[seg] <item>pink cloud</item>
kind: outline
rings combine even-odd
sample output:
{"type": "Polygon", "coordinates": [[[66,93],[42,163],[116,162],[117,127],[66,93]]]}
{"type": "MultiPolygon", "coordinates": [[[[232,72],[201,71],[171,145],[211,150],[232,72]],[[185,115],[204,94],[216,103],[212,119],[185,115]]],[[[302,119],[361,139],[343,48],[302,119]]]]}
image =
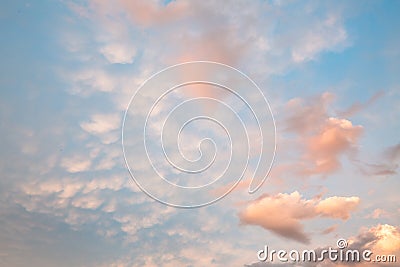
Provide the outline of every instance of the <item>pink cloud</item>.
{"type": "Polygon", "coordinates": [[[350,152],[355,149],[358,139],[362,132],[362,127],[358,125],[353,125],[349,120],[334,118],[328,118],[323,124],[320,131],[316,134],[306,138],[307,150],[305,157],[312,161],[313,165],[310,169],[306,170],[306,174],[323,173],[329,173],[335,171],[340,167],[340,163],[339,159],[340,155],[350,152]]]}
{"type": "Polygon", "coordinates": [[[279,194],[272,196],[266,195],[249,203],[245,209],[239,215],[240,219],[243,224],[253,225],[257,225],[276,234],[285,238],[292,239],[304,243],[309,243],[310,237],[305,233],[302,223],[304,219],[312,219],[318,217],[326,217],[347,220],[352,212],[357,208],[360,200],[358,197],[338,197],[336,196],[320,200],[316,198],[308,200],[302,197],[300,193],[296,191],[290,194],[279,194]]]}
{"type": "Polygon", "coordinates": [[[290,165],[290,169],[298,175],[307,176],[319,174],[326,175],[335,172],[341,167],[340,158],[343,155],[352,156],[357,150],[359,140],[364,128],[360,125],[354,125],[350,120],[329,116],[329,106],[335,97],[333,94],[326,92],[319,96],[308,99],[309,100],[297,98],[290,100],[286,105],[286,111],[288,115],[285,120],[285,131],[289,133],[294,133],[296,137],[296,143],[300,149],[300,157],[297,162],[290,165]]]}
{"type": "Polygon", "coordinates": [[[316,210],[321,216],[340,219],[345,220],[349,219],[350,215],[350,211],[355,210],[359,204],[360,200],[358,197],[341,197],[333,196],[335,197],[330,197],[320,201],[316,206],[316,210]]]}

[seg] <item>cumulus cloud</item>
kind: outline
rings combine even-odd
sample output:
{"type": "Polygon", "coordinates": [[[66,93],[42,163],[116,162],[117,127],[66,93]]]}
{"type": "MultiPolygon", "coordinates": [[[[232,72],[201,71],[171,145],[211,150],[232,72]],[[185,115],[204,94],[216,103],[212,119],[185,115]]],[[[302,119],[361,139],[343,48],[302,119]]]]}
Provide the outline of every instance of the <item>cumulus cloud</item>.
{"type": "MultiPolygon", "coordinates": [[[[379,224],[370,228],[366,227],[362,228],[357,236],[350,237],[347,241],[348,245],[347,249],[352,250],[357,250],[361,252],[368,249],[373,253],[370,258],[374,260],[377,255],[386,256],[391,255],[395,255],[398,260],[400,253],[400,231],[399,227],[387,224],[379,224]]],[[[372,266],[370,262],[350,263],[352,262],[347,263],[343,262],[339,263],[331,262],[326,262],[325,266],[361,266],[359,267],[367,266],[372,266]]],[[[375,262],[374,261],[373,266],[387,266],[391,267],[398,266],[398,263],[382,262],[383,263],[375,262]]],[[[316,250],[321,250],[321,248],[316,250]]]]}
{"type": "MultiPolygon", "coordinates": [[[[358,143],[365,129],[360,125],[354,125],[348,118],[352,116],[361,110],[367,108],[373,104],[384,95],[384,91],[378,91],[373,95],[364,103],[355,103],[348,108],[342,111],[333,112],[332,103],[336,97],[333,93],[326,92],[318,96],[307,98],[294,98],[289,100],[285,105],[284,132],[295,134],[297,138],[295,141],[299,146],[302,154],[297,163],[289,164],[287,169],[301,175],[306,176],[317,174],[325,175],[330,174],[338,170],[341,166],[340,158],[343,154],[349,156],[352,160],[359,168],[362,174],[369,176],[388,176],[397,174],[399,165],[400,155],[400,145],[396,144],[385,149],[375,163],[363,162],[355,156],[358,150],[358,143]]],[[[288,143],[288,138],[283,140],[288,143]]]]}
{"type": "Polygon", "coordinates": [[[335,98],[334,94],[329,92],[325,92],[320,95],[308,98],[308,99],[298,97],[289,100],[286,104],[285,109],[286,117],[284,121],[285,129],[286,131],[304,134],[311,132],[323,124],[328,117],[328,110],[329,106],[335,98]]]}
{"type": "Polygon", "coordinates": [[[345,30],[341,25],[338,18],[332,15],[320,22],[316,28],[311,29],[303,34],[300,39],[297,45],[293,48],[292,53],[292,57],[295,62],[300,62],[308,60],[312,60],[320,51],[327,50],[335,50],[343,48],[344,42],[347,38],[347,34],[345,30]]]}
{"type": "Polygon", "coordinates": [[[330,117],[329,110],[330,103],[336,98],[332,93],[326,92],[319,96],[308,99],[295,98],[288,101],[286,105],[287,116],[284,121],[285,127],[285,132],[296,134],[296,142],[300,148],[301,155],[297,162],[290,165],[291,169],[296,171],[297,175],[308,176],[317,174],[326,175],[335,172],[341,167],[340,158],[343,154],[352,157],[357,152],[358,142],[363,131],[362,125],[355,125],[349,120],[331,116],[330,117]]]}
{"type": "Polygon", "coordinates": [[[256,200],[249,203],[246,207],[239,215],[240,219],[243,224],[256,225],[260,226],[282,237],[298,241],[304,243],[309,243],[310,239],[303,229],[302,220],[320,217],[326,217],[347,220],[352,212],[358,207],[360,200],[358,197],[330,197],[322,200],[314,199],[307,200],[296,191],[290,194],[279,194],[272,196],[266,195],[256,200]]]}
{"type": "Polygon", "coordinates": [[[361,238],[359,237],[366,233],[374,235],[374,240],[364,245],[370,247],[376,253],[395,253],[399,254],[400,250],[400,227],[387,224],[380,224],[373,227],[367,230],[362,231],[360,235],[351,241],[361,244],[361,238]]]}
{"type": "Polygon", "coordinates": [[[69,91],[72,94],[76,95],[87,96],[96,91],[101,92],[112,92],[115,88],[117,84],[114,80],[111,75],[102,70],[90,68],[90,69],[79,70],[75,70],[68,74],[62,74],[68,79],[72,81],[71,87],[69,91]]]}
{"type": "Polygon", "coordinates": [[[340,167],[339,157],[343,154],[348,153],[356,149],[357,142],[362,132],[362,126],[358,125],[353,125],[349,120],[334,118],[328,118],[317,134],[311,136],[306,140],[307,150],[305,157],[309,159],[313,162],[313,166],[305,171],[306,174],[323,173],[330,173],[336,170],[340,167]]]}
{"type": "Polygon", "coordinates": [[[341,197],[333,196],[335,197],[330,197],[320,201],[316,206],[316,210],[321,216],[340,219],[345,220],[349,219],[350,215],[350,211],[355,210],[359,204],[360,200],[358,197],[341,197]]]}

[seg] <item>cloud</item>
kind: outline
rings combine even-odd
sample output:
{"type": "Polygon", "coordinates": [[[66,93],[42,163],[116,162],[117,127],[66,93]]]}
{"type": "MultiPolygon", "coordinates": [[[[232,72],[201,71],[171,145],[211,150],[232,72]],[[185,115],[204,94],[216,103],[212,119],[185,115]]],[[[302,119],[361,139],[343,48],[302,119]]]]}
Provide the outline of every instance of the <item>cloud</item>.
{"type": "Polygon", "coordinates": [[[288,101],[285,108],[287,114],[284,120],[284,130],[286,133],[295,134],[295,142],[300,151],[300,156],[295,163],[289,164],[290,169],[298,175],[304,176],[317,175],[325,175],[330,174],[336,171],[341,167],[340,158],[343,154],[351,157],[357,152],[358,142],[363,131],[362,125],[355,125],[349,120],[336,117],[330,116],[329,111],[329,106],[335,97],[332,93],[326,92],[318,96],[307,99],[295,98],[288,101]]]}
{"type": "Polygon", "coordinates": [[[121,126],[121,115],[114,113],[112,114],[92,114],[90,121],[80,122],[80,126],[83,130],[92,135],[99,137],[102,143],[106,145],[112,144],[118,140],[120,136],[116,130],[119,130],[121,126]]]}
{"type": "Polygon", "coordinates": [[[400,160],[400,143],[397,144],[386,149],[385,154],[387,159],[391,161],[392,162],[399,162],[400,160]]]}
{"type": "Polygon", "coordinates": [[[313,166],[304,172],[307,174],[330,173],[338,169],[340,165],[339,157],[343,154],[347,154],[356,149],[358,140],[362,132],[362,126],[358,125],[353,125],[349,120],[334,118],[331,117],[326,120],[318,133],[309,137],[305,140],[307,145],[307,150],[305,157],[313,162],[313,166]]]}
{"type": "MultiPolygon", "coordinates": [[[[263,74],[280,73],[295,65],[316,59],[319,54],[328,51],[338,51],[345,47],[349,44],[346,30],[343,21],[343,13],[336,8],[321,9],[319,3],[310,3],[305,7],[278,4],[274,2],[257,1],[250,4],[240,1],[228,6],[216,1],[197,1],[189,3],[182,1],[173,1],[166,3],[162,1],[150,1],[140,2],[124,0],[110,1],[99,1],[91,0],[86,4],[70,4],[70,9],[80,16],[94,23],[101,24],[101,31],[94,33],[97,37],[93,43],[100,46],[99,52],[108,58],[111,64],[121,60],[113,60],[120,57],[112,50],[110,54],[103,48],[116,43],[120,46],[132,45],[141,56],[139,64],[145,62],[147,66],[155,67],[159,64],[172,64],[192,60],[210,60],[246,68],[250,66],[255,71],[263,74]],[[299,16],[303,13],[307,13],[307,16],[299,16]]],[[[124,62],[130,61],[131,56],[124,56],[124,62]]]]}
{"type": "Polygon", "coordinates": [[[301,219],[310,218],[315,216],[315,210],[311,203],[301,198],[301,196],[297,191],[290,194],[279,194],[276,196],[265,196],[248,205],[240,214],[241,223],[248,224],[258,225],[281,236],[305,243],[309,243],[310,240],[304,232],[303,227],[300,222],[301,219]]]}
{"type": "MultiPolygon", "coordinates": [[[[364,231],[361,235],[365,232],[374,235],[374,240],[364,245],[370,248],[376,253],[396,253],[398,256],[400,252],[400,228],[392,225],[384,224],[380,224],[376,226],[364,231]]],[[[355,243],[360,240],[356,238],[353,242],[355,243]]]]}
{"type": "Polygon", "coordinates": [[[116,87],[116,83],[111,75],[102,70],[92,68],[88,69],[80,70],[68,71],[67,74],[61,74],[67,79],[73,81],[69,92],[74,95],[87,96],[96,91],[101,92],[112,92],[116,87]]]}
{"type": "Polygon", "coordinates": [[[62,167],[67,171],[71,173],[76,173],[85,171],[89,170],[92,164],[91,160],[83,156],[75,155],[77,156],[74,156],[62,159],[61,164],[62,167]]]}
{"type": "Polygon", "coordinates": [[[335,197],[330,197],[320,201],[316,206],[316,211],[321,214],[321,216],[340,219],[345,220],[349,219],[350,215],[350,211],[355,210],[359,204],[360,200],[358,197],[346,197],[348,198],[333,196],[335,197]]]}
{"type": "Polygon", "coordinates": [[[327,50],[333,50],[342,49],[345,42],[347,38],[347,34],[344,28],[340,24],[339,19],[333,15],[331,15],[319,23],[318,26],[305,32],[299,39],[299,41],[292,51],[292,57],[295,62],[300,62],[315,59],[315,56],[322,51],[327,50]]]}
{"type": "Polygon", "coordinates": [[[87,122],[83,122],[79,125],[83,128],[82,129],[92,134],[102,134],[119,128],[121,119],[117,114],[95,114],[91,116],[91,121],[87,122]]]}
{"type": "Polygon", "coordinates": [[[320,95],[312,97],[308,99],[300,98],[299,97],[291,99],[286,103],[285,110],[286,118],[284,119],[285,131],[304,134],[311,132],[325,122],[326,118],[328,118],[328,108],[329,106],[335,98],[334,94],[329,92],[325,92],[320,95]]]}
{"type": "Polygon", "coordinates": [[[389,176],[397,174],[400,162],[400,144],[396,144],[385,149],[382,154],[380,159],[383,158],[384,160],[383,162],[380,160],[376,163],[361,163],[359,167],[361,172],[365,175],[372,176],[389,176]]]}
{"type": "Polygon", "coordinates": [[[129,185],[129,179],[120,173],[109,176],[97,176],[92,179],[85,179],[82,177],[68,177],[57,179],[42,179],[35,182],[24,183],[20,185],[20,191],[14,195],[14,201],[30,213],[51,215],[55,221],[60,221],[66,223],[73,229],[78,231],[82,231],[85,225],[90,225],[96,233],[110,238],[115,236],[118,232],[118,236],[128,243],[135,243],[138,239],[135,233],[145,228],[150,228],[164,221],[173,213],[174,209],[170,208],[166,209],[162,206],[155,205],[150,208],[146,204],[149,199],[142,192],[138,193],[131,189],[129,185]],[[131,208],[133,204],[136,211],[127,213],[126,210],[131,208]]]}
{"type": "MultiPolygon", "coordinates": [[[[362,228],[357,236],[351,237],[348,240],[348,245],[347,249],[352,250],[357,250],[361,252],[368,249],[368,250],[372,251],[371,260],[374,260],[377,255],[395,255],[397,259],[400,257],[400,231],[399,227],[387,224],[379,224],[370,228],[364,227],[362,228]]],[[[371,262],[351,263],[344,263],[346,262],[338,263],[330,262],[325,266],[354,266],[358,267],[367,266],[371,266],[371,262]]],[[[382,262],[383,263],[375,262],[374,261],[373,266],[398,266],[398,263],[382,262]]]]}
{"type": "Polygon", "coordinates": [[[297,191],[290,194],[279,194],[272,196],[266,195],[254,201],[250,202],[247,206],[239,215],[241,223],[260,226],[280,236],[300,242],[305,243],[310,243],[310,238],[304,231],[303,226],[301,222],[306,219],[312,219],[319,216],[347,220],[352,212],[357,208],[360,201],[358,197],[340,197],[334,196],[323,200],[313,199],[308,200],[303,198],[297,191]]]}
{"type": "Polygon", "coordinates": [[[389,164],[385,163],[364,163],[360,166],[360,170],[362,174],[369,176],[386,176],[393,175],[397,174],[397,170],[398,166],[396,165],[389,164]]]}
{"type": "Polygon", "coordinates": [[[133,59],[136,54],[136,50],[134,47],[125,45],[126,44],[108,44],[100,49],[100,51],[109,62],[113,64],[117,63],[124,64],[133,63],[133,59]]]}

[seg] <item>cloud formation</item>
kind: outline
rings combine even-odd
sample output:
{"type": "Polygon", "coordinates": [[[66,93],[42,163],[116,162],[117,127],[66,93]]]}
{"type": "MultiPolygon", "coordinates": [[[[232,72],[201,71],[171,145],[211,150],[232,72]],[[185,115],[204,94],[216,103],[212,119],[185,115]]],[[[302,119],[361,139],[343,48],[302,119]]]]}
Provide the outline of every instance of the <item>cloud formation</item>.
{"type": "MultiPolygon", "coordinates": [[[[346,10],[358,10],[353,3],[280,1],[239,1],[227,3],[220,1],[172,1],[85,0],[52,3],[41,1],[25,5],[13,1],[5,2],[1,17],[12,27],[4,32],[4,72],[3,87],[0,110],[4,130],[2,146],[0,193],[0,225],[2,229],[0,265],[71,266],[183,266],[239,266],[245,257],[254,258],[255,246],[262,242],[260,232],[236,227],[235,212],[228,199],[202,211],[177,211],[171,216],[169,210],[152,202],[130,183],[124,165],[119,142],[121,115],[134,91],[148,77],[166,66],[189,60],[213,60],[233,65],[255,79],[267,95],[274,95],[278,98],[304,94],[301,90],[281,90],[286,86],[303,82],[303,71],[336,77],[331,71],[319,69],[321,58],[330,68],[332,61],[320,56],[328,52],[338,52],[349,44],[350,34],[359,30],[357,20],[346,21],[346,10]],[[33,221],[41,228],[43,220],[54,225],[54,231],[41,236],[36,227],[22,233],[19,229],[31,227],[33,221]],[[85,241],[92,254],[73,250],[77,241],[85,241]],[[113,250],[101,253],[92,245],[101,246],[103,241],[112,243],[113,250]],[[66,229],[65,222],[81,238],[73,239],[69,232],[58,232],[59,228],[66,229]],[[22,238],[22,250],[2,236],[9,235],[11,240],[22,238]],[[49,253],[42,239],[52,235],[48,243],[55,253],[49,253]],[[58,259],[67,257],[75,259],[74,264],[58,259]],[[34,134],[20,135],[22,127],[34,134]],[[42,16],[43,10],[51,10],[48,16],[42,16]],[[25,254],[39,248],[39,253],[25,254]],[[26,243],[32,237],[35,241],[26,243]],[[351,32],[346,29],[350,24],[351,32]]],[[[317,103],[302,96],[288,103],[286,132],[295,135],[302,152],[288,168],[304,175],[327,175],[339,169],[342,156],[351,156],[358,146],[362,129],[348,116],[360,107],[355,105],[345,113],[332,114],[330,104],[334,95],[327,93],[315,98],[317,103]]],[[[309,199],[292,194],[268,196],[275,206],[262,203],[275,214],[283,213],[282,230],[277,222],[272,223],[254,215],[263,209],[252,202],[253,221],[263,223],[281,236],[287,233],[303,241],[310,237],[303,227],[303,221],[323,217],[346,220],[357,205],[354,197],[343,198],[309,199]]],[[[340,91],[349,102],[366,92],[360,90],[340,91]]],[[[376,48],[366,60],[357,62],[357,70],[365,69],[363,64],[383,54],[376,48]]],[[[332,86],[317,78],[309,92],[332,86]]],[[[352,77],[362,88],[369,80],[352,77]]],[[[347,64],[347,54],[333,64],[347,64]]],[[[215,95],[195,89],[195,95],[215,95]]],[[[277,165],[284,175],[291,174],[277,165]]],[[[236,195],[233,202],[244,199],[236,195]]],[[[383,40],[371,34],[374,40],[383,40]]],[[[270,189],[277,191],[272,182],[270,189]]],[[[330,227],[326,232],[336,231],[330,227]]],[[[393,130],[390,122],[387,129],[393,130]]]]}
{"type": "Polygon", "coordinates": [[[319,217],[326,217],[346,220],[350,217],[351,212],[355,211],[359,204],[360,200],[358,197],[338,197],[336,196],[323,199],[324,200],[312,199],[308,200],[302,197],[299,192],[296,191],[290,194],[278,194],[273,196],[265,195],[256,200],[249,203],[246,207],[239,215],[242,224],[257,225],[278,235],[290,239],[305,243],[310,243],[310,238],[305,232],[302,223],[303,220],[319,217]]]}
{"type": "Polygon", "coordinates": [[[329,106],[335,97],[332,93],[326,92],[319,96],[306,99],[299,98],[291,99],[286,105],[287,114],[285,121],[285,132],[296,134],[296,141],[301,150],[299,162],[294,163],[290,168],[296,170],[297,175],[308,176],[317,174],[324,175],[330,174],[336,171],[341,167],[340,158],[343,154],[351,157],[357,151],[359,139],[363,131],[362,125],[355,125],[350,121],[346,119],[330,116],[329,111],[329,106]]]}

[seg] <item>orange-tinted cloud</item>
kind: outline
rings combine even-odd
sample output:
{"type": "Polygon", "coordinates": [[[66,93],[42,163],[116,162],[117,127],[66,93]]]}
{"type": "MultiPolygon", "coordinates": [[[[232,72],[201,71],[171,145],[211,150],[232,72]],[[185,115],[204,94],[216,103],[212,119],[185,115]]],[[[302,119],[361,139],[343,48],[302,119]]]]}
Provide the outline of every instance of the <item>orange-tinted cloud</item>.
{"type": "Polygon", "coordinates": [[[397,253],[399,256],[400,248],[400,231],[399,227],[391,226],[393,225],[384,224],[382,225],[380,224],[376,226],[371,228],[366,232],[372,234],[375,238],[373,242],[370,242],[366,245],[369,247],[376,253],[382,253],[380,254],[389,253],[397,253]]]}
{"type": "Polygon", "coordinates": [[[339,159],[339,155],[355,150],[358,139],[362,132],[362,127],[353,125],[350,121],[344,119],[328,118],[324,123],[321,130],[315,135],[306,138],[307,150],[305,157],[313,161],[313,166],[305,172],[308,174],[321,173],[329,173],[334,171],[339,168],[340,164],[339,159]]]}
{"type": "Polygon", "coordinates": [[[318,129],[319,125],[323,124],[327,117],[328,110],[329,104],[331,104],[335,97],[332,93],[326,92],[319,96],[313,97],[309,99],[295,98],[291,99],[286,103],[285,112],[287,116],[284,122],[285,128],[286,131],[291,132],[298,133],[302,134],[309,133],[318,129]]]}
{"type": "Polygon", "coordinates": [[[350,211],[355,210],[359,204],[360,200],[358,197],[341,197],[333,196],[335,197],[330,197],[320,201],[316,206],[316,210],[321,216],[341,219],[346,221],[350,216],[350,211]]]}
{"type": "Polygon", "coordinates": [[[304,243],[309,243],[310,238],[303,229],[302,220],[315,218],[320,216],[323,217],[336,218],[346,220],[350,217],[351,212],[357,208],[360,200],[358,197],[339,197],[335,196],[321,200],[317,198],[308,200],[303,198],[297,191],[290,194],[279,194],[272,196],[266,195],[254,201],[250,202],[247,206],[239,215],[240,219],[243,224],[258,225],[276,234],[286,238],[295,240],[304,243]]]}
{"type": "Polygon", "coordinates": [[[348,243],[348,249],[353,250],[357,250],[361,252],[368,249],[373,253],[369,258],[374,261],[376,256],[384,256],[393,255],[397,258],[397,262],[392,263],[388,262],[377,263],[379,262],[363,262],[355,264],[350,262],[346,264],[346,263],[337,264],[333,262],[327,266],[372,266],[382,266],[391,267],[398,266],[398,261],[400,254],[400,231],[399,227],[387,224],[379,224],[370,228],[363,228],[357,236],[349,238],[348,243]]]}
{"type": "Polygon", "coordinates": [[[301,157],[298,162],[291,166],[291,170],[296,170],[296,173],[305,176],[320,174],[324,175],[329,174],[339,169],[341,165],[340,160],[340,156],[346,154],[350,156],[357,150],[358,141],[363,131],[362,125],[354,125],[351,121],[335,117],[329,116],[329,105],[334,98],[334,95],[327,92],[317,97],[306,100],[297,98],[291,100],[287,103],[286,108],[288,115],[285,121],[285,131],[296,134],[298,143],[301,148],[301,157]]]}

